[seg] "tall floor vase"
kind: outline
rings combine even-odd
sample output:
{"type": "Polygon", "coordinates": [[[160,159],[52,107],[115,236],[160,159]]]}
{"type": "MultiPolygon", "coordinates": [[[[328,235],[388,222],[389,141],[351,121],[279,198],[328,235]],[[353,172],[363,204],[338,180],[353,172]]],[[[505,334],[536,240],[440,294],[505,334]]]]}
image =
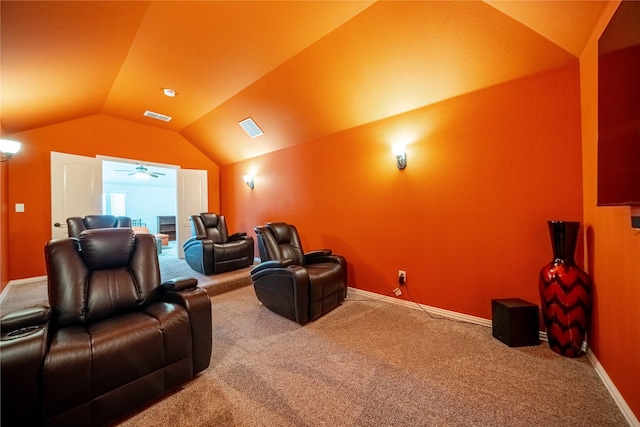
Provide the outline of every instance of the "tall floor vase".
{"type": "Polygon", "coordinates": [[[539,277],[539,288],[543,318],[545,323],[549,345],[554,352],[569,357],[578,357],[583,354],[582,347],[590,321],[592,297],[592,282],[588,274],[575,265],[574,254],[581,222],[548,221],[553,253],[553,260],[541,269],[539,277]]]}

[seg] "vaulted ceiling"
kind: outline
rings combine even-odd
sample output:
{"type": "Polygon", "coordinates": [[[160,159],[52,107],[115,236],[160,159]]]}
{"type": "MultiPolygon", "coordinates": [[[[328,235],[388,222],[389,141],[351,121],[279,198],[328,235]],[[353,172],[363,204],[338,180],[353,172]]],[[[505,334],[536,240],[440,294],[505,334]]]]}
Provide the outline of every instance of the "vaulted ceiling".
{"type": "Polygon", "coordinates": [[[1,60],[0,113],[4,135],[63,121],[100,113],[178,132],[217,163],[224,165],[297,144],[497,84],[567,64],[579,57],[607,2],[589,1],[208,1],[41,1],[1,1],[1,60]],[[251,116],[265,133],[252,140],[237,123],[251,116]],[[146,110],[173,117],[168,123],[143,116],[146,110]],[[163,88],[172,88],[178,94],[172,98],[164,96],[163,88]]]}

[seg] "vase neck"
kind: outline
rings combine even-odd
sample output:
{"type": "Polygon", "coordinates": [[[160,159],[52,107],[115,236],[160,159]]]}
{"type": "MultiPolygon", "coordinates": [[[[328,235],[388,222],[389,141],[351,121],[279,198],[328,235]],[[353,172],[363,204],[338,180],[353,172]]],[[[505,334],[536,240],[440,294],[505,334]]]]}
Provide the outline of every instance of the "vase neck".
{"type": "Polygon", "coordinates": [[[554,262],[563,262],[567,264],[574,264],[574,254],[576,246],[580,224],[579,222],[553,221],[549,221],[548,224],[551,240],[553,253],[554,262]]]}

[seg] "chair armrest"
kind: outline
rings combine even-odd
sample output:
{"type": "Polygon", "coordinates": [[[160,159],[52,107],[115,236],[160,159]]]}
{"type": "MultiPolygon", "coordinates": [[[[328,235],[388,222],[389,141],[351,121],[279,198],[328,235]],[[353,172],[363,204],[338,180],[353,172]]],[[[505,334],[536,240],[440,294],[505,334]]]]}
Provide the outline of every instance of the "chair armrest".
{"type": "Polygon", "coordinates": [[[43,425],[42,414],[42,383],[40,375],[48,347],[51,308],[43,306],[16,311],[3,316],[1,320],[2,326],[2,332],[0,340],[0,375],[2,379],[0,393],[2,401],[1,421],[2,425],[43,425]]]}
{"type": "Polygon", "coordinates": [[[51,315],[51,311],[50,307],[44,306],[39,306],[22,309],[12,312],[2,316],[0,320],[1,331],[3,335],[11,333],[15,335],[18,330],[35,326],[41,325],[49,321],[51,315]]]}
{"type": "Polygon", "coordinates": [[[188,238],[187,239],[183,244],[183,246],[193,241],[198,239],[198,237],[196,236],[192,236],[188,238]]]}
{"type": "Polygon", "coordinates": [[[311,264],[326,263],[326,262],[343,264],[342,259],[344,258],[339,255],[333,255],[331,249],[321,249],[305,253],[305,264],[311,264]]]}
{"type": "Polygon", "coordinates": [[[328,256],[332,255],[332,250],[330,249],[318,249],[320,250],[316,250],[305,253],[304,255],[306,259],[322,256],[328,256]]]}
{"type": "Polygon", "coordinates": [[[161,288],[164,290],[170,290],[179,291],[196,287],[198,282],[197,278],[191,277],[179,277],[166,281],[161,284],[161,288]]]}
{"type": "Polygon", "coordinates": [[[295,264],[290,260],[285,260],[286,268],[278,268],[279,262],[275,260],[275,268],[257,268],[272,262],[269,261],[261,264],[254,269],[251,276],[254,286],[255,293],[260,302],[273,311],[302,325],[306,324],[309,320],[310,310],[310,291],[308,271],[305,267],[295,264]]]}
{"type": "Polygon", "coordinates": [[[263,262],[259,264],[251,270],[251,276],[261,271],[272,268],[284,268],[290,266],[288,265],[293,265],[293,260],[289,258],[281,260],[271,260],[263,262]]]}
{"type": "Polygon", "coordinates": [[[193,244],[195,242],[199,242],[203,239],[201,237],[197,236],[191,236],[193,237],[189,237],[183,244],[183,247],[186,247],[193,244]]]}
{"type": "Polygon", "coordinates": [[[246,237],[247,233],[245,232],[238,232],[229,236],[229,241],[238,240],[239,240],[244,237],[246,237]]]}
{"type": "Polygon", "coordinates": [[[192,237],[187,240],[183,245],[183,249],[185,253],[192,250],[206,254],[212,256],[213,252],[213,249],[215,245],[212,240],[208,239],[200,239],[196,237],[192,237]]]}
{"type": "Polygon", "coordinates": [[[175,290],[166,290],[159,293],[158,299],[162,301],[183,306],[188,314],[191,327],[193,350],[193,371],[194,375],[202,371],[208,367],[210,362],[212,346],[212,324],[211,301],[208,294],[204,289],[197,287],[179,291],[175,290]]]}

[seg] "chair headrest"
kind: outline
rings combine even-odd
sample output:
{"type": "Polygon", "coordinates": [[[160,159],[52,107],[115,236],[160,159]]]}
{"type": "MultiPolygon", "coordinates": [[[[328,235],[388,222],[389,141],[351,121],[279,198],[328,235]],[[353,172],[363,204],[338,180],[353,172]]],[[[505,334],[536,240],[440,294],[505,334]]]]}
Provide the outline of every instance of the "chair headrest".
{"type": "Polygon", "coordinates": [[[202,219],[204,226],[208,228],[211,227],[217,227],[219,222],[219,217],[217,214],[213,213],[201,213],[200,216],[202,219]]]}
{"type": "Polygon", "coordinates": [[[115,226],[117,220],[116,216],[112,215],[88,215],[84,217],[84,222],[87,228],[91,229],[102,228],[110,228],[115,226]]]}
{"type": "Polygon", "coordinates": [[[273,223],[270,223],[266,225],[273,234],[275,238],[278,243],[285,243],[290,242],[291,238],[291,231],[290,227],[287,223],[281,222],[277,222],[273,223]]]}
{"type": "Polygon", "coordinates": [[[135,248],[135,235],[133,230],[129,228],[102,228],[100,229],[92,229],[83,231],[78,238],[82,254],[89,269],[94,270],[99,270],[112,268],[123,267],[128,265],[135,248]]]}

